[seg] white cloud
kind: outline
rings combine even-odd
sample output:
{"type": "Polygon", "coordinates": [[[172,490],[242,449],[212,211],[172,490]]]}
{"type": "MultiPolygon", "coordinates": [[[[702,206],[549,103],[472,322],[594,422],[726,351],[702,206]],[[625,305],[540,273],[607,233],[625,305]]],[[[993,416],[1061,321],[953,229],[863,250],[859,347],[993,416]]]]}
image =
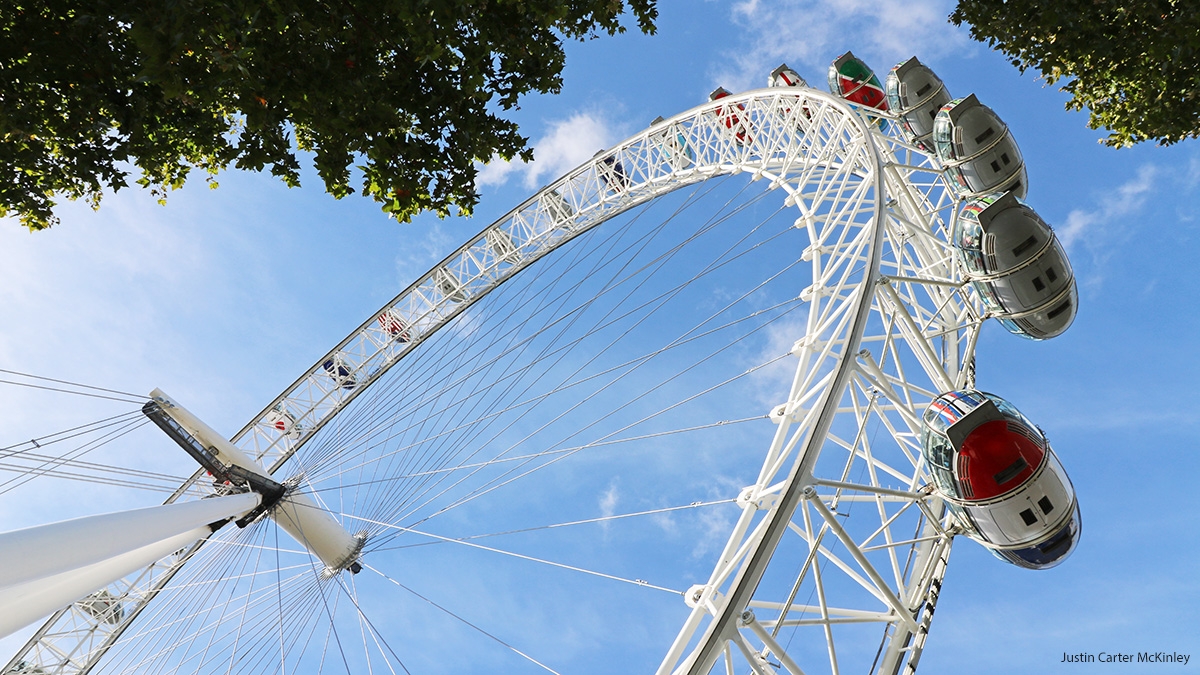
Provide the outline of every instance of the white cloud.
{"type": "MultiPolygon", "coordinates": [[[[891,65],[914,54],[919,48],[923,58],[932,58],[952,51],[970,49],[966,33],[946,22],[954,3],[944,0],[847,0],[839,2],[800,0],[766,3],[748,0],[734,6],[730,19],[749,35],[741,42],[754,46],[727,55],[723,66],[713,73],[715,83],[736,91],[765,86],[766,74],[782,62],[822,78],[831,58],[852,47],[856,54],[872,63],[881,79],[891,65]],[[848,35],[855,35],[852,46],[845,41],[848,35]]],[[[824,89],[824,81],[811,81],[810,86],[824,89]]]]}
{"type": "Polygon", "coordinates": [[[1099,232],[1102,237],[1106,229],[1140,210],[1151,192],[1157,184],[1160,172],[1158,167],[1148,163],[1140,168],[1136,176],[1099,199],[1099,208],[1095,210],[1075,209],[1069,213],[1065,222],[1057,231],[1058,237],[1065,247],[1069,247],[1078,242],[1085,233],[1095,235],[1099,232]]]}
{"type": "MultiPolygon", "coordinates": [[[[1131,217],[1141,211],[1161,180],[1163,171],[1156,165],[1148,164],[1139,168],[1135,176],[1114,189],[1105,192],[1093,201],[1097,209],[1072,209],[1063,223],[1055,228],[1056,235],[1071,254],[1078,254],[1080,247],[1089,254],[1091,266],[1085,273],[1075,264],[1077,282],[1081,287],[1098,288],[1103,282],[1108,261],[1123,250],[1121,244],[1131,236],[1135,229],[1130,224],[1131,217]]],[[[1078,256],[1072,255],[1077,262],[1078,256]]]]}
{"type": "Polygon", "coordinates": [[[441,221],[433,221],[425,225],[425,230],[420,237],[414,237],[395,255],[395,264],[396,280],[405,286],[414,281],[440,261],[461,242],[457,233],[450,232],[441,221]]]}
{"type": "Polygon", "coordinates": [[[506,161],[497,156],[493,156],[492,160],[480,168],[476,178],[477,186],[492,186],[504,184],[514,172],[527,168],[527,164],[520,161],[506,161]]]}
{"type": "Polygon", "coordinates": [[[746,359],[747,368],[770,362],[770,365],[757,369],[751,376],[752,386],[751,391],[763,409],[768,410],[785,401],[781,397],[789,391],[796,372],[797,362],[795,357],[779,359],[781,355],[789,354],[795,345],[797,339],[807,333],[807,309],[771,323],[764,331],[766,339],[759,350],[748,355],[746,359]]]}
{"type": "MultiPolygon", "coordinates": [[[[616,512],[616,507],[620,500],[617,481],[613,480],[607,489],[601,496],[599,503],[599,509],[602,517],[607,518],[613,516],[616,512]]],[[[602,521],[601,526],[607,536],[610,521],[602,521]]]]}
{"type": "MultiPolygon", "coordinates": [[[[723,504],[701,508],[698,515],[698,527],[692,532],[695,539],[691,554],[692,560],[707,560],[726,545],[740,515],[740,508],[730,505],[723,504]]],[[[708,488],[709,500],[726,499],[740,492],[742,486],[729,477],[716,476],[708,488]]]]}
{"type": "Polygon", "coordinates": [[[481,186],[499,185],[506,182],[515,174],[524,174],[523,182],[525,187],[532,189],[567,172],[593,156],[596,151],[607,148],[617,140],[615,130],[608,120],[592,112],[579,112],[566,119],[551,123],[547,132],[534,143],[534,161],[527,163],[521,161],[507,162],[496,158],[481,168],[476,181],[481,186]]]}
{"type": "Polygon", "coordinates": [[[1200,155],[1193,155],[1189,160],[1187,170],[1185,174],[1184,184],[1190,189],[1194,189],[1200,185],[1200,155]]]}

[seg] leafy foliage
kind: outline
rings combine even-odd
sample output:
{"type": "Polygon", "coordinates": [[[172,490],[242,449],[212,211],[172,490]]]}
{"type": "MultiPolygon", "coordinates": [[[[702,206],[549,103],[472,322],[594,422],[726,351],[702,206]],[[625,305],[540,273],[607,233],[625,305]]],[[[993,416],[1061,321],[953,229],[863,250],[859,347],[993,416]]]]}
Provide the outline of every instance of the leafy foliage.
{"type": "Polygon", "coordinates": [[[970,23],[972,37],[1004,52],[1019,69],[1035,68],[1051,83],[1070,77],[1062,89],[1071,95],[1067,109],[1090,109],[1089,127],[1109,129],[1106,145],[1120,147],[1152,139],[1165,146],[1200,134],[1200,3],[1188,0],[962,0],[949,18],[954,24],[970,23]]]}
{"type": "MultiPolygon", "coordinates": [[[[207,181],[228,166],[257,171],[268,169],[291,187],[300,184],[297,149],[310,152],[328,191],[338,199],[354,191],[351,168],[358,162],[362,194],[381,202],[383,210],[404,221],[427,209],[444,216],[455,209],[468,213],[474,204],[475,160],[533,156],[515,124],[497,113],[514,107],[523,93],[559,91],[564,60],[563,40],[622,32],[623,0],[9,0],[0,5],[0,215],[15,213],[31,230],[51,226],[56,197],[83,198],[96,207],[104,190],[125,188],[132,169],[141,171],[137,182],[163,200],[168,189],[181,186],[193,168],[207,172],[207,181]]],[[[642,31],[654,32],[655,0],[628,0],[642,31]]]]}

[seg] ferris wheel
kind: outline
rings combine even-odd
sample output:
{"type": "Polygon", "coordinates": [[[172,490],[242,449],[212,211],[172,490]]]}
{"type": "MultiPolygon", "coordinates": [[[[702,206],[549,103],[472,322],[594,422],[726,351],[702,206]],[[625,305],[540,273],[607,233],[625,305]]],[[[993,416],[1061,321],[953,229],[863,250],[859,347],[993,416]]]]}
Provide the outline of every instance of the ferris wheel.
{"type": "MultiPolygon", "coordinates": [[[[719,89],[708,103],[655,123],[543,188],[441,261],[329,351],[228,441],[220,439],[186,408],[158,391],[146,411],[204,467],[170,495],[169,504],[236,502],[205,534],[54,613],[1,673],[350,672],[588,672],[727,673],[895,673],[916,671],[956,535],[986,532],[938,482],[926,459],[927,409],[947,392],[973,392],[975,349],[984,320],[996,316],[1011,330],[1033,325],[1074,296],[1073,286],[1053,290],[1050,302],[1017,310],[1004,306],[1004,274],[971,269],[954,237],[965,193],[944,175],[964,176],[962,158],[939,157],[900,113],[862,99],[880,84],[843,57],[833,68],[855,86],[826,94],[807,87],[790,68],[773,72],[771,87],[734,95],[719,89]]],[[[1047,243],[1035,251],[1044,267],[1057,249],[1047,243]]]]}

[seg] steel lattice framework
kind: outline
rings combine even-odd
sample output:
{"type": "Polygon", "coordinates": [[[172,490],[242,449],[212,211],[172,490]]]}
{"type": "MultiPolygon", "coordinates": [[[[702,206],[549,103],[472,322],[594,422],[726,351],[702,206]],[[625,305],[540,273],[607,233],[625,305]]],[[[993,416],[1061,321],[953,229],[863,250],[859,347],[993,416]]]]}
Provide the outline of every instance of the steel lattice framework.
{"type": "MultiPolygon", "coordinates": [[[[800,255],[811,264],[813,282],[800,296],[809,304],[805,333],[795,340],[796,373],[785,399],[769,413],[777,428],[757,480],[739,496],[740,517],[708,581],[688,591],[689,617],[659,669],[660,674],[751,668],[757,673],[863,672],[848,655],[869,651],[868,671],[891,673],[916,670],[955,533],[922,468],[918,434],[920,411],[939,392],[973,385],[974,348],[983,315],[957,269],[947,238],[956,202],[941,182],[937,162],[902,140],[882,113],[854,109],[841,99],[806,88],[772,88],[724,98],[665,120],[611,148],[542,189],[439,263],[334,347],[231,439],[274,473],[319,430],[379,377],[482,297],[573,238],[620,213],[669,192],[720,175],[745,173],[783,192],[810,244],[800,255]],[[878,651],[862,649],[858,631],[864,627],[874,632],[878,651]]],[[[204,542],[200,542],[51,617],[8,664],[4,673],[87,674],[204,542]]],[[[167,500],[196,499],[211,493],[198,472],[167,500]]]]}

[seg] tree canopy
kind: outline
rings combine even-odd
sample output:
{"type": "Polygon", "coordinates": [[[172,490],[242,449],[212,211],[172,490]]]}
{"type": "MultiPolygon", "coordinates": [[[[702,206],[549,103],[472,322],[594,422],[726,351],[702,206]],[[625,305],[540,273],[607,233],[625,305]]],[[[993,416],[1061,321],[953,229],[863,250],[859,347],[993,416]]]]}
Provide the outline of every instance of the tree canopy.
{"type": "Polygon", "coordinates": [[[1166,145],[1200,136],[1200,3],[1190,0],[993,0],[961,0],[949,19],[957,25],[969,23],[972,37],[985,42],[1007,55],[1016,67],[1037,69],[1050,83],[1067,78],[1062,90],[1071,95],[1066,108],[1090,111],[1089,127],[1109,129],[1106,145],[1120,147],[1150,140],[1166,145]]]}
{"type": "Polygon", "coordinates": [[[502,117],[527,92],[558,92],[564,60],[563,40],[623,32],[625,11],[631,11],[641,30],[652,34],[657,13],[651,0],[41,0],[9,0],[0,6],[0,217],[12,213],[33,230],[54,224],[56,198],[84,199],[96,207],[105,190],[126,187],[131,176],[162,200],[168,189],[181,186],[193,168],[204,171],[210,183],[224,167],[269,171],[291,186],[300,184],[300,151],[310,154],[327,191],[339,198],[358,190],[380,202],[384,211],[404,221],[427,209],[444,216],[454,210],[469,212],[475,202],[475,161],[533,157],[515,123],[502,117]]]}

